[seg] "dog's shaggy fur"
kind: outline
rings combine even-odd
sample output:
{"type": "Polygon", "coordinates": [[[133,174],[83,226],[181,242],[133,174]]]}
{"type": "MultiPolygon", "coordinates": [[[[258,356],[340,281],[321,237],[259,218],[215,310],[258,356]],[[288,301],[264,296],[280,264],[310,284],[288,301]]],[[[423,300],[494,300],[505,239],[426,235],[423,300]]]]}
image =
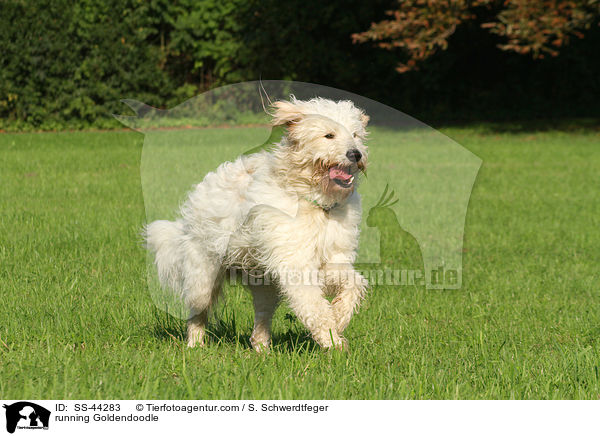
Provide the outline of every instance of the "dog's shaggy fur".
{"type": "Polygon", "coordinates": [[[301,322],[307,327],[315,341],[323,347],[346,347],[342,334],[366,291],[367,282],[352,266],[356,256],[361,215],[360,197],[356,191],[359,172],[367,166],[367,148],[364,144],[368,117],[350,101],[334,101],[318,98],[303,102],[292,97],[291,101],[274,102],[273,125],[286,125],[286,132],[281,142],[270,151],[262,151],[221,165],[196,186],[181,209],[181,217],[175,221],[155,221],[147,226],[145,233],[148,248],[155,253],[155,262],[161,284],[181,294],[191,313],[188,322],[188,346],[203,345],[208,312],[221,292],[223,280],[228,270],[238,268],[274,278],[249,287],[253,295],[255,318],[251,342],[256,350],[269,347],[272,316],[281,297],[286,300],[301,322]],[[335,296],[331,303],[325,298],[335,296]]]}

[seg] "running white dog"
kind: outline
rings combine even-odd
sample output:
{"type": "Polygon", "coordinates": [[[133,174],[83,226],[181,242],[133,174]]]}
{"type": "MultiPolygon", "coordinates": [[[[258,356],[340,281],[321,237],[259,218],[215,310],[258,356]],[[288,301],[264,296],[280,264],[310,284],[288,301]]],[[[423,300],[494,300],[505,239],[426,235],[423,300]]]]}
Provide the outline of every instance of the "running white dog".
{"type": "Polygon", "coordinates": [[[346,342],[342,335],[365,293],[368,283],[352,266],[356,256],[361,216],[360,198],[356,190],[359,172],[367,166],[367,148],[364,144],[368,117],[350,101],[335,101],[319,98],[301,101],[292,96],[291,101],[274,102],[273,125],[285,125],[286,132],[281,142],[270,151],[262,151],[221,165],[196,186],[181,209],[181,217],[175,221],[156,221],[146,226],[147,247],[153,251],[161,285],[181,294],[191,313],[188,322],[188,346],[203,345],[209,310],[219,296],[226,271],[236,268],[251,272],[255,282],[249,285],[254,301],[255,317],[251,343],[257,351],[269,346],[272,316],[281,297],[285,298],[300,321],[307,327],[315,341],[323,347],[345,348],[346,342]],[[256,270],[264,280],[256,282],[256,270]],[[336,296],[330,304],[325,296],[336,296]]]}

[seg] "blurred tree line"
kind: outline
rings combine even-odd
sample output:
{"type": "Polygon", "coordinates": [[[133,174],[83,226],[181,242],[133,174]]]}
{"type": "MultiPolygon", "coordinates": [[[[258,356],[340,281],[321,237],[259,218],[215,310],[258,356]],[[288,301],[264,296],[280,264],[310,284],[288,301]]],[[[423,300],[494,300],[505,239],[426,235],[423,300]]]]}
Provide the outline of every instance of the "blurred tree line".
{"type": "Polygon", "coordinates": [[[406,0],[339,0],[323,1],[225,0],[1,0],[0,13],[0,128],[51,128],[115,125],[109,114],[124,112],[121,98],[134,98],[158,107],[170,107],[210,88],[241,81],[276,79],[306,81],[348,90],[378,100],[428,122],[459,120],[575,117],[600,115],[600,30],[598,26],[597,2],[524,1],[406,0]],[[558,16],[548,18],[547,11],[557,11],[558,16]]]}

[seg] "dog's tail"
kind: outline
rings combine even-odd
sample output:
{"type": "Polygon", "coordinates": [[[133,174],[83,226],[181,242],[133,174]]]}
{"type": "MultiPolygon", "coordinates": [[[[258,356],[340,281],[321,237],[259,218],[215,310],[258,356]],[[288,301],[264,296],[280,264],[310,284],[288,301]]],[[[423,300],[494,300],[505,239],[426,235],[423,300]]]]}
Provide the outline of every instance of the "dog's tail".
{"type": "Polygon", "coordinates": [[[183,223],[180,221],[174,221],[159,220],[148,224],[144,229],[143,234],[146,244],[146,248],[156,255],[154,262],[157,268],[159,280],[162,287],[169,288],[177,293],[182,292],[183,272],[183,256],[182,249],[184,234],[183,223]]]}

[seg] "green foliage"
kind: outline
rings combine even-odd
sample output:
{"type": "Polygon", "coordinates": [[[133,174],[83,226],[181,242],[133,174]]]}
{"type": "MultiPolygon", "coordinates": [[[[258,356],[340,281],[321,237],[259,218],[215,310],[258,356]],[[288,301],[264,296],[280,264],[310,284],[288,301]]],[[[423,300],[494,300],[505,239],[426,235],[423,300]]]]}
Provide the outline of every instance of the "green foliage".
{"type": "Polygon", "coordinates": [[[168,46],[170,56],[174,58],[183,58],[189,65],[188,73],[199,80],[201,88],[206,83],[210,84],[212,75],[217,83],[231,83],[241,81],[245,79],[241,74],[239,63],[240,54],[244,47],[241,37],[241,32],[243,25],[241,18],[249,3],[244,0],[219,1],[215,0],[184,0],[178,16],[174,22],[168,46]]]}
{"type": "Polygon", "coordinates": [[[206,90],[231,83],[258,79],[297,80],[340,88],[378,100],[427,121],[482,118],[493,119],[600,115],[600,102],[593,97],[600,91],[600,58],[592,55],[600,43],[600,30],[593,24],[582,40],[575,38],[561,50],[561,56],[541,61],[498,50],[505,38],[480,27],[495,18],[486,8],[476,10],[476,17],[461,24],[444,42],[448,48],[422,61],[419,70],[399,75],[393,69],[402,59],[397,51],[382,51],[369,44],[353,44],[351,35],[386,17],[384,12],[396,6],[395,0],[335,0],[324,3],[319,0],[291,0],[284,2],[272,0],[147,0],[73,0],[3,0],[0,6],[0,130],[18,130],[99,127],[121,127],[110,114],[127,112],[120,99],[133,98],[157,107],[172,107],[206,90]]]}
{"type": "Polygon", "coordinates": [[[19,120],[27,124],[47,128],[65,121],[93,122],[110,116],[111,111],[120,110],[119,98],[132,95],[151,104],[158,104],[173,91],[174,87],[165,71],[158,68],[164,57],[159,48],[151,43],[156,37],[156,29],[149,17],[149,7],[145,2],[109,0],[98,2],[90,0],[71,2],[64,0],[43,0],[34,2],[7,1],[1,3],[0,43],[3,48],[0,73],[0,117],[10,120],[19,120]]]}

